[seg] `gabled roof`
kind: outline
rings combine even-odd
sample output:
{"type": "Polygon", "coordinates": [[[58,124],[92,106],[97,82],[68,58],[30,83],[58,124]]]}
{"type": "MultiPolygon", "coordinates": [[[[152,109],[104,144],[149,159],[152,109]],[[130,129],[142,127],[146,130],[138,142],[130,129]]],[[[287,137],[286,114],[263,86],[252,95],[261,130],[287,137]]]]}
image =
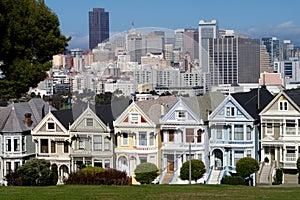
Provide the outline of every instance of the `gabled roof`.
{"type": "Polygon", "coordinates": [[[21,132],[28,131],[32,129],[40,122],[44,115],[48,113],[49,111],[49,106],[52,111],[56,109],[48,105],[49,104],[41,99],[35,98],[33,99],[32,99],[28,102],[14,103],[9,105],[9,106],[2,108],[0,108],[0,132],[21,132]],[[27,113],[31,113],[31,117],[32,123],[30,126],[26,125],[24,121],[26,112],[27,113]]]}
{"type": "Polygon", "coordinates": [[[222,93],[218,92],[210,92],[212,93],[207,93],[203,95],[194,97],[182,98],[191,109],[194,113],[198,115],[199,119],[203,119],[201,120],[206,121],[208,120],[208,113],[214,110],[215,110],[225,98],[225,97],[222,93]]]}
{"type": "Polygon", "coordinates": [[[69,129],[69,125],[71,125],[74,121],[72,109],[68,109],[66,110],[61,110],[51,111],[51,112],[55,117],[67,130],[69,129]]]}
{"type": "Polygon", "coordinates": [[[259,89],[255,88],[248,92],[234,93],[230,95],[245,109],[248,114],[250,114],[253,119],[258,119],[260,111],[264,108],[273,100],[274,96],[264,87],[263,87],[259,89]]]}
{"type": "Polygon", "coordinates": [[[294,102],[294,104],[295,102],[300,109],[300,88],[298,88],[296,89],[285,90],[284,93],[286,93],[294,102]]]}
{"type": "Polygon", "coordinates": [[[162,105],[164,108],[164,113],[167,113],[170,108],[177,102],[177,98],[173,96],[162,96],[157,99],[146,100],[142,101],[137,101],[135,102],[138,107],[156,124],[158,124],[162,114],[162,105]]]}

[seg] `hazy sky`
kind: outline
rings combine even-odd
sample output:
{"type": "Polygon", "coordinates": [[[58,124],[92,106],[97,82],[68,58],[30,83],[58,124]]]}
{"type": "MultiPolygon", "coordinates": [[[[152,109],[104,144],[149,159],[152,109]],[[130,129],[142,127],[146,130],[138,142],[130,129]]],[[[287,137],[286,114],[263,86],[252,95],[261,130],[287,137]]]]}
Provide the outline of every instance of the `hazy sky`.
{"type": "Polygon", "coordinates": [[[97,7],[104,8],[109,12],[110,20],[110,28],[111,34],[127,31],[133,22],[136,28],[155,27],[170,29],[185,28],[197,28],[200,19],[208,21],[214,19],[218,20],[220,28],[229,29],[234,29],[235,32],[248,35],[253,38],[260,38],[264,36],[275,36],[282,40],[285,39],[290,39],[294,41],[295,45],[299,45],[300,39],[300,0],[294,0],[218,0],[62,0],[45,0],[48,7],[58,16],[62,33],[67,36],[72,36],[72,40],[69,45],[70,48],[77,48],[88,49],[88,12],[97,7]]]}

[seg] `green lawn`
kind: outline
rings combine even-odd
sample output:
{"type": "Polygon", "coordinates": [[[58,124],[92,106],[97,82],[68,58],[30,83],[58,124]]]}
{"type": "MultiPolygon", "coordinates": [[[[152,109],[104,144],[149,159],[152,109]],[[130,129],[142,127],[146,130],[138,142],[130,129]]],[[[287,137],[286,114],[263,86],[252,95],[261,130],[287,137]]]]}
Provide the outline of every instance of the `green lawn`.
{"type": "Polygon", "coordinates": [[[169,200],[178,199],[212,199],[216,200],[231,199],[269,199],[267,200],[275,199],[282,200],[300,199],[300,188],[272,187],[259,187],[237,186],[211,185],[154,185],[132,186],[90,186],[64,185],[62,186],[36,187],[0,187],[0,199],[10,200],[14,199],[23,200],[47,200],[52,200],[65,199],[78,200],[76,199],[85,200],[108,199],[156,199],[154,200],[163,199],[169,200]]]}

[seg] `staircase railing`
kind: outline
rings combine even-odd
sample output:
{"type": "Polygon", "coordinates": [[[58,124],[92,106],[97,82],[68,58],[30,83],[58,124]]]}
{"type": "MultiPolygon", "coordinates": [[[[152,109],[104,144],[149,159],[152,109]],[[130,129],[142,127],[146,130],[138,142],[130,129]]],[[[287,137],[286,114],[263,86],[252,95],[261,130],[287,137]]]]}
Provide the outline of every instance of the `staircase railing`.
{"type": "Polygon", "coordinates": [[[163,180],[163,178],[167,169],[167,167],[165,167],[162,171],[159,178],[158,182],[160,185],[163,180]]]}
{"type": "Polygon", "coordinates": [[[219,173],[218,178],[218,184],[221,184],[221,181],[224,175],[225,171],[224,169],[219,173]]]}
{"type": "Polygon", "coordinates": [[[208,175],[206,180],[206,184],[208,184],[211,177],[212,172],[213,170],[213,166],[210,166],[208,175]]]}

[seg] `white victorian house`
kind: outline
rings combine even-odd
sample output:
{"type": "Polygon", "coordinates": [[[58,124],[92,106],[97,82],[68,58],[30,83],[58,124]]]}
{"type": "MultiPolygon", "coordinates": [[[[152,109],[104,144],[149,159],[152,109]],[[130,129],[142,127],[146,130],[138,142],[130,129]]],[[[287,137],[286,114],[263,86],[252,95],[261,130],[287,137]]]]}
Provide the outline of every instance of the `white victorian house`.
{"type": "Polygon", "coordinates": [[[224,175],[230,175],[236,173],[236,164],[238,160],[244,157],[250,157],[259,160],[259,146],[258,142],[259,130],[259,111],[270,102],[273,98],[272,94],[263,87],[260,89],[254,89],[249,92],[229,94],[224,100],[209,116],[209,154],[210,162],[209,166],[210,168],[207,183],[210,184],[219,184],[224,175]]]}

